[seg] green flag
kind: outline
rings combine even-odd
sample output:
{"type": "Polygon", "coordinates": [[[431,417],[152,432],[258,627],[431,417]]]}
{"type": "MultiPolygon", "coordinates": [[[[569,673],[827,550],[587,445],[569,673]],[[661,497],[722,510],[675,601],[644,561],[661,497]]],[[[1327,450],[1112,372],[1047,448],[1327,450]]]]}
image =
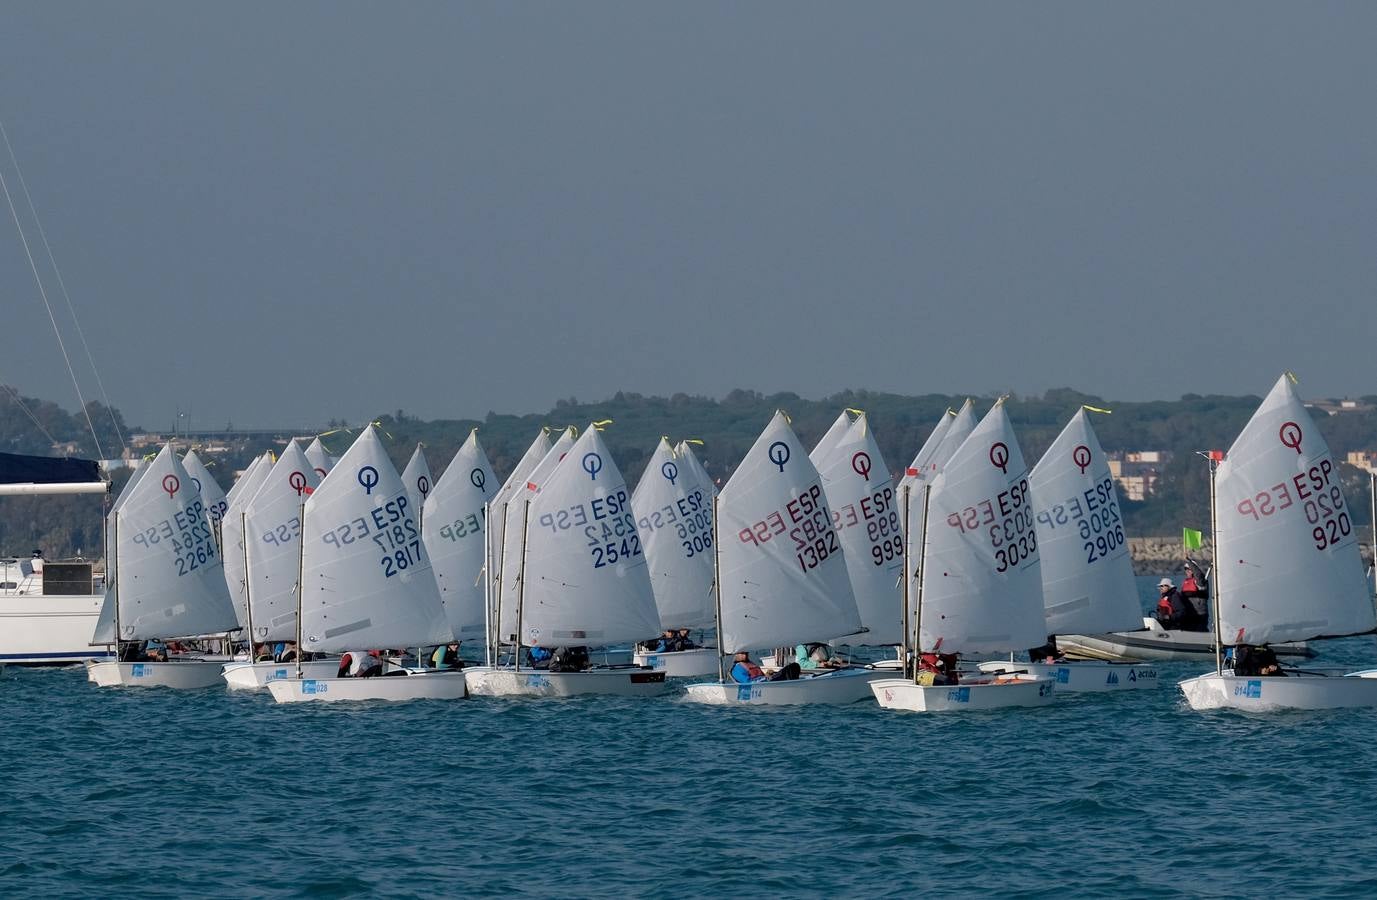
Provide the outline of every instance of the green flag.
{"type": "Polygon", "coordinates": [[[1183,542],[1185,550],[1198,550],[1202,548],[1202,531],[1187,528],[1183,528],[1183,542]]]}

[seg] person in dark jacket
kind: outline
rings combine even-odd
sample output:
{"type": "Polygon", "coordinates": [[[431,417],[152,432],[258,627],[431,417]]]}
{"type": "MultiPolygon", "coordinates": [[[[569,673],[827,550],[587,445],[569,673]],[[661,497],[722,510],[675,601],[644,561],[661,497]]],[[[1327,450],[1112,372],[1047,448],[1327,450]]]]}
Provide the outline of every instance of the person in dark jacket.
{"type": "Polygon", "coordinates": [[[1179,591],[1186,602],[1189,619],[1183,626],[1184,630],[1201,631],[1208,631],[1208,607],[1209,585],[1204,573],[1193,560],[1187,559],[1185,566],[1185,575],[1179,591]]]}
{"type": "Polygon", "coordinates": [[[1186,625],[1191,619],[1188,604],[1170,578],[1163,577],[1159,582],[1159,600],[1154,615],[1164,629],[1186,630],[1186,625]]]}
{"type": "Polygon", "coordinates": [[[1242,676],[1285,676],[1275,652],[1267,646],[1240,645],[1234,649],[1234,674],[1242,676]]]}

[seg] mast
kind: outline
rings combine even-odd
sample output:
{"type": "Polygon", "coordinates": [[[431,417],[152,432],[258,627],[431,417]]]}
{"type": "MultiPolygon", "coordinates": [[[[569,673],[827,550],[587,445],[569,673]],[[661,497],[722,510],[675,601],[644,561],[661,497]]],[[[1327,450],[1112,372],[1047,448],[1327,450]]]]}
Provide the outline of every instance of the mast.
{"type": "MultiPolygon", "coordinates": [[[[494,658],[500,662],[501,632],[501,607],[503,588],[502,580],[503,568],[502,561],[505,549],[505,527],[509,510],[509,501],[504,501],[502,509],[501,545],[495,549],[495,557],[498,563],[496,567],[495,578],[495,595],[493,600],[494,618],[493,636],[494,650],[494,658]]],[[[491,522],[487,522],[487,527],[491,530],[491,522]]]]}
{"type": "Polygon", "coordinates": [[[916,572],[918,582],[913,631],[914,640],[913,647],[914,656],[913,665],[913,675],[915,686],[918,682],[920,673],[922,604],[924,584],[928,524],[930,505],[931,483],[924,484],[924,510],[922,522],[919,563],[916,572]]]}
{"type": "Polygon", "coordinates": [[[1219,580],[1221,571],[1219,536],[1217,524],[1216,491],[1216,474],[1218,462],[1212,455],[1209,459],[1209,491],[1213,577],[1210,581],[1210,593],[1212,601],[1213,623],[1217,675],[1222,675],[1222,646],[1219,580]]]}
{"type": "Polygon", "coordinates": [[[717,646],[717,656],[719,675],[719,682],[725,683],[726,679],[721,621],[720,551],[720,546],[718,524],[718,497],[713,495],[713,515],[714,567],[713,585],[715,602],[715,623],[717,646]]]}
{"type": "MultiPolygon", "coordinates": [[[[108,559],[115,559],[113,584],[114,596],[114,609],[113,613],[114,631],[114,651],[117,664],[121,661],[120,646],[120,636],[121,632],[120,611],[119,568],[117,559],[118,551],[118,511],[114,511],[113,516],[113,521],[110,533],[111,553],[108,559]]],[[[107,561],[107,570],[109,565],[107,561]]]]}
{"type": "MultiPolygon", "coordinates": [[[[305,510],[304,501],[299,507],[299,518],[301,522],[301,534],[299,541],[297,595],[298,595],[297,612],[296,673],[299,681],[302,677],[302,661],[304,653],[303,628],[304,596],[304,576],[305,510]]],[[[249,641],[252,643],[252,634],[249,641]]]]}
{"type": "Polygon", "coordinates": [[[522,551],[518,575],[517,594],[517,628],[514,638],[514,657],[515,667],[519,671],[524,592],[526,557],[530,500],[526,499],[522,528],[522,551]]]}
{"type": "MultiPolygon", "coordinates": [[[[903,587],[902,592],[903,614],[903,641],[900,658],[902,672],[907,678],[909,663],[910,589],[909,582],[910,542],[906,531],[902,547],[903,567],[903,587]]],[[[910,521],[910,506],[911,484],[905,484],[902,489],[903,519],[906,529],[910,521]]]]}
{"type": "Polygon", "coordinates": [[[486,665],[490,667],[494,665],[492,650],[492,644],[488,637],[492,630],[491,585],[491,575],[492,567],[490,514],[491,502],[486,500],[483,506],[485,530],[484,537],[484,564],[481,574],[484,582],[485,632],[485,647],[486,665]]]}
{"type": "MultiPolygon", "coordinates": [[[[246,621],[248,641],[248,656],[251,666],[256,660],[251,606],[248,543],[246,517],[246,512],[241,510],[241,535],[243,542],[243,550],[246,621]]],[[[301,651],[298,646],[298,657],[301,651]]]]}

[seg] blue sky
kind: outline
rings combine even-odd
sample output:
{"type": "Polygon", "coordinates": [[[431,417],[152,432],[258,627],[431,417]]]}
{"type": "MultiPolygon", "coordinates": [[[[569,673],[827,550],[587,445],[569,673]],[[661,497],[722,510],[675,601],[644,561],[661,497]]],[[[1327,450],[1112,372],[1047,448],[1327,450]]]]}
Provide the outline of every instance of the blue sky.
{"type": "MultiPolygon", "coordinates": [[[[593,400],[616,392],[722,394],[735,387],[820,396],[846,388],[953,393],[1069,386],[1115,399],[1173,398],[1185,392],[1264,393],[1283,367],[1297,370],[1306,397],[1377,394],[1372,362],[1377,257],[1376,5],[1354,3],[832,3],[84,3],[13,1],[0,34],[0,110],[109,392],[131,421],[165,427],[180,406],[200,424],[307,424],[400,409],[430,418],[541,410],[562,396],[593,400]]],[[[0,380],[73,407],[73,393],[7,209],[0,224],[0,286],[7,337],[0,380]]]]}

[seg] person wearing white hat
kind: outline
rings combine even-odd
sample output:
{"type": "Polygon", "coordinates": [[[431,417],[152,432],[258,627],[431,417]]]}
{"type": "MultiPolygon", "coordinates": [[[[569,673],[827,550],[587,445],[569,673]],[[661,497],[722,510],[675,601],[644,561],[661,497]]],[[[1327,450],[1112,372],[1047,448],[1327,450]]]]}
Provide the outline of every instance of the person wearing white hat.
{"type": "Polygon", "coordinates": [[[1163,628],[1169,630],[1182,630],[1191,616],[1183,596],[1176,588],[1171,578],[1165,576],[1158,582],[1159,600],[1154,615],[1163,628]]]}

